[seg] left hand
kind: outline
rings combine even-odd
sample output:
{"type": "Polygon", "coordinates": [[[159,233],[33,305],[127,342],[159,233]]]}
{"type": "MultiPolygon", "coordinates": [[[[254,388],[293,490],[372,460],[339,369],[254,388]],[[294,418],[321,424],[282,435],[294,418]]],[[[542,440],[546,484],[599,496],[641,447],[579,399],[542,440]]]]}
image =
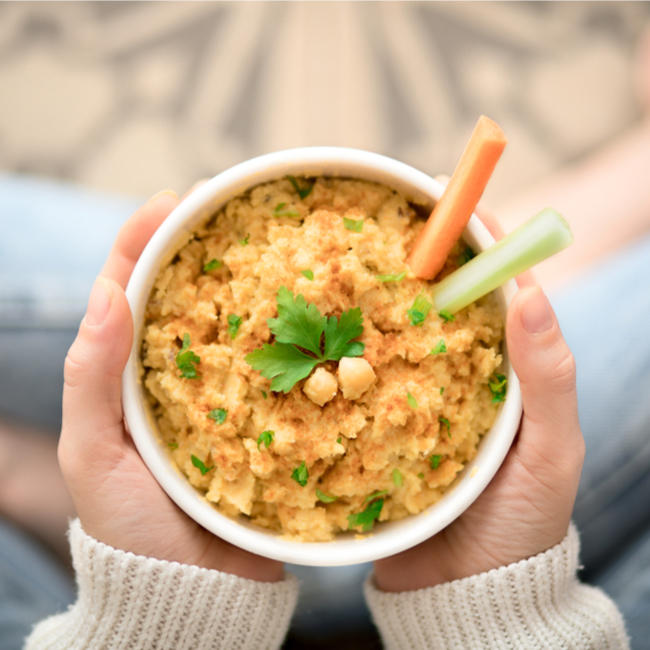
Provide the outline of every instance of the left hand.
{"type": "Polygon", "coordinates": [[[91,536],[116,548],[150,557],[215,569],[249,579],[270,582],[283,579],[283,567],[281,563],[259,557],[231,545],[204,529],[186,515],[168,498],[144,464],[124,426],[121,399],[121,376],[131,349],[133,330],[131,314],[124,290],[138,258],[154,232],[180,201],[174,193],[166,192],[157,195],[135,213],[122,228],[101,274],[92,290],[87,312],[66,360],[63,405],[63,424],[59,447],[59,460],[84,530],[91,536]]]}

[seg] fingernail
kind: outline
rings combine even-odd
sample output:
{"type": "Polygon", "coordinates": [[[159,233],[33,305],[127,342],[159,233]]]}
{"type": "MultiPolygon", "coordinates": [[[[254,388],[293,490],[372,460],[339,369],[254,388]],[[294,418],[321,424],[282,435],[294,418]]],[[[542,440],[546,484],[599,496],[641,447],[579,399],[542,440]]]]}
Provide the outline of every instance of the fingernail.
{"type": "Polygon", "coordinates": [[[527,291],[529,295],[524,302],[521,309],[521,318],[524,329],[531,334],[540,334],[552,328],[553,322],[550,305],[544,293],[540,287],[533,287],[527,291]]]}
{"type": "Polygon", "coordinates": [[[147,204],[150,204],[156,201],[159,197],[167,195],[174,197],[176,199],[178,199],[178,196],[176,192],[170,189],[166,189],[157,193],[150,198],[147,202],[147,204]]]}
{"type": "Polygon", "coordinates": [[[102,277],[98,277],[94,284],[90,296],[87,310],[84,321],[91,326],[98,326],[102,324],[106,317],[110,308],[112,297],[112,289],[109,283],[102,277]]]}

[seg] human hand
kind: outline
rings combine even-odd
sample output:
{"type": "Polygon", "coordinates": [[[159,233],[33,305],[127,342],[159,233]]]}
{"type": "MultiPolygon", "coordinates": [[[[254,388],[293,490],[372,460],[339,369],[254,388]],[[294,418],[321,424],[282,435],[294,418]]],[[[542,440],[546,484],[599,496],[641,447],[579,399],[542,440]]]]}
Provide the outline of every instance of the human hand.
{"type": "Polygon", "coordinates": [[[419,589],[481,573],[531,557],[559,543],[567,533],[584,457],[584,444],[578,420],[574,359],[563,338],[553,311],[541,288],[529,285],[532,275],[519,280],[525,286],[517,293],[508,310],[506,332],[509,358],[520,381],[524,413],[518,434],[502,466],[488,487],[465,513],[442,531],[420,545],[374,564],[377,586],[384,591],[395,592],[419,589]]]}
{"type": "Polygon", "coordinates": [[[219,570],[246,578],[269,582],[282,579],[283,567],[281,563],[259,557],[233,546],[210,533],[184,514],[166,495],[145,466],[124,426],[121,399],[121,375],[131,350],[133,331],[131,314],[124,290],[137,260],[156,229],[180,202],[173,192],[163,192],[154,197],[125,223],[92,290],[86,315],[66,359],[62,431],[59,446],[59,460],[84,530],[95,538],[116,548],[146,556],[219,570]]]}

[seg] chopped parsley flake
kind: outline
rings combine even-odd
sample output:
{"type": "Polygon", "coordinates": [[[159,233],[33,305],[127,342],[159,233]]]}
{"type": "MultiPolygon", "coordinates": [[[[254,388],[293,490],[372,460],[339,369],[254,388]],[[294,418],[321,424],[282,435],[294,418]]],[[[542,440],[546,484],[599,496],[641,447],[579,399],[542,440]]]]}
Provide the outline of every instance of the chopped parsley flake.
{"type": "Polygon", "coordinates": [[[382,497],[388,493],[388,490],[383,490],[381,491],[376,491],[370,495],[365,499],[364,503],[368,503],[377,499],[380,497],[382,497]]]}
{"type": "Polygon", "coordinates": [[[431,350],[431,354],[437,354],[446,353],[447,351],[446,344],[444,340],[445,339],[440,339],[433,349],[431,350]]]}
{"type": "Polygon", "coordinates": [[[223,266],[223,262],[215,258],[203,265],[203,270],[204,272],[208,272],[216,270],[222,267],[223,266]]]}
{"type": "Polygon", "coordinates": [[[375,278],[381,282],[397,282],[403,280],[407,272],[403,272],[398,274],[383,274],[375,275],[375,278]]]}
{"type": "Polygon", "coordinates": [[[284,209],[287,203],[283,202],[277,205],[273,212],[275,216],[281,216],[300,217],[301,215],[299,211],[288,209],[284,209]]]}
{"type": "Polygon", "coordinates": [[[342,438],[340,435],[337,439],[337,443],[340,444],[342,444],[342,438]]]}
{"type": "Polygon", "coordinates": [[[294,189],[298,194],[303,201],[311,192],[314,186],[315,182],[313,182],[305,188],[301,188],[297,181],[295,177],[291,175],[287,175],[286,177],[291,183],[294,189]]]}
{"type": "Polygon", "coordinates": [[[450,423],[448,419],[441,416],[439,418],[439,422],[447,427],[447,434],[449,438],[451,438],[450,427],[450,423]]]}
{"type": "Polygon", "coordinates": [[[273,345],[265,343],[262,348],[253,351],[245,357],[246,362],[268,379],[272,380],[271,387],[273,391],[288,393],[297,382],[307,377],[318,364],[328,361],[337,361],[344,357],[353,357],[362,355],[366,346],[360,341],[352,341],[363,333],[363,319],[361,311],[358,307],[342,313],[340,319],[334,316],[324,317],[313,303],[308,305],[302,293],[295,296],[283,285],[278,291],[277,298],[278,318],[266,320],[275,340],[273,345]]]}
{"type": "Polygon", "coordinates": [[[441,310],[438,314],[444,321],[445,323],[455,321],[455,316],[453,315],[449,312],[445,310],[441,310]]]}
{"type": "Polygon", "coordinates": [[[440,395],[443,395],[445,389],[444,387],[440,387],[440,395]]]}
{"type": "Polygon", "coordinates": [[[228,328],[228,332],[232,339],[236,338],[239,328],[242,323],[243,318],[234,314],[230,314],[227,316],[228,328]]]}
{"type": "Polygon", "coordinates": [[[188,348],[191,346],[190,336],[187,332],[183,337],[182,347],[175,359],[177,366],[181,372],[181,377],[191,379],[199,379],[200,377],[197,373],[196,364],[200,363],[200,357],[188,348]]]}
{"type": "Polygon", "coordinates": [[[267,399],[267,395],[268,396],[266,391],[262,390],[261,391],[262,395],[265,400],[267,399]]]}
{"type": "Polygon", "coordinates": [[[422,294],[419,294],[414,301],[411,308],[407,310],[407,314],[413,326],[421,326],[429,312],[433,304],[422,294]]]}
{"type": "Polygon", "coordinates": [[[301,274],[310,281],[314,281],[314,274],[312,270],[307,269],[301,271],[301,274]]]}
{"type": "Polygon", "coordinates": [[[442,457],[442,455],[432,455],[430,458],[430,468],[434,470],[438,468],[440,464],[442,457]]]}
{"type": "Polygon", "coordinates": [[[177,442],[171,442],[167,443],[169,448],[173,450],[179,449],[178,448],[179,446],[177,442]]]}
{"type": "Polygon", "coordinates": [[[343,219],[344,223],[344,227],[352,232],[361,233],[363,228],[363,220],[355,220],[344,217],[343,219]]]}
{"type": "Polygon", "coordinates": [[[397,487],[402,487],[403,483],[403,476],[401,472],[398,468],[395,468],[392,473],[392,478],[393,484],[397,487]]]}
{"type": "Polygon", "coordinates": [[[338,497],[334,496],[330,496],[322,492],[321,490],[317,488],[316,491],[316,495],[319,501],[323,502],[324,503],[331,503],[337,500],[338,497]]]}
{"type": "Polygon", "coordinates": [[[249,232],[243,240],[239,240],[239,243],[243,246],[245,246],[249,244],[250,236],[251,236],[249,232]]]}
{"type": "Polygon", "coordinates": [[[303,460],[299,467],[298,467],[292,471],[291,478],[303,487],[307,484],[309,475],[305,462],[303,460]]]}
{"type": "Polygon", "coordinates": [[[227,409],[221,408],[216,408],[211,411],[207,416],[208,418],[214,420],[219,426],[225,422],[227,415],[227,409]]]}
{"type": "Polygon", "coordinates": [[[416,400],[410,392],[408,392],[407,395],[407,401],[410,407],[414,409],[418,409],[418,404],[416,400]]]}
{"type": "Polygon", "coordinates": [[[191,455],[191,461],[193,466],[199,469],[203,477],[206,473],[214,468],[214,466],[208,467],[197,457],[195,455],[191,455]]]}
{"type": "Polygon", "coordinates": [[[419,473],[418,476],[420,479],[424,479],[424,473],[419,473]]]}
{"type": "Polygon", "coordinates": [[[374,523],[379,517],[384,503],[383,498],[370,502],[367,507],[362,512],[349,515],[347,517],[349,524],[349,529],[352,529],[361,526],[363,532],[367,532],[373,529],[374,523]]]}
{"type": "Polygon", "coordinates": [[[266,430],[261,433],[257,440],[257,445],[260,450],[262,444],[268,449],[270,445],[274,440],[275,432],[271,430],[266,430]]]}
{"type": "Polygon", "coordinates": [[[505,400],[507,389],[507,379],[505,375],[495,373],[492,378],[488,382],[488,386],[492,394],[492,403],[499,403],[505,400]]]}

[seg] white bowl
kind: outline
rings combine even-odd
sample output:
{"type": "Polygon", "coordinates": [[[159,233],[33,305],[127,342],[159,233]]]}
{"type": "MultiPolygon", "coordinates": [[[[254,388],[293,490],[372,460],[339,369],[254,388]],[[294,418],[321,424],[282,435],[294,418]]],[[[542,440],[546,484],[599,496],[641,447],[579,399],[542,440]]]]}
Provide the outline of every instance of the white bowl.
{"type": "MultiPolygon", "coordinates": [[[[442,499],[419,514],[397,521],[376,524],[372,533],[360,538],[351,532],[340,533],[334,541],[302,543],[280,539],[278,534],[253,525],[242,516],[236,520],[220,514],[187,480],[173,465],[158,439],[154,421],[149,411],[140,378],[140,353],[145,305],[159,270],[168,263],[196,226],[234,197],[261,183],[283,177],[288,174],[310,176],[343,176],[378,182],[403,192],[408,198],[431,205],[440,198],[443,188],[440,183],[410,166],[377,154],[345,148],[315,147],[283,151],[262,156],[237,165],[213,178],[182,202],[165,221],[151,239],[137,263],[126,292],[133,314],[135,329],[134,345],[123,377],[123,402],[126,422],[140,455],[158,482],[175,503],[202,526],[228,542],[261,556],[296,564],[316,566],[340,566],[372,561],[401,552],[427,539],[448,525],[467,509],[486,487],[500,466],[510,447],[518,427],[521,414],[521,399],[518,381],[504,352],[504,373],[508,378],[508,396],[500,408],[495,424],[482,438],[475,458],[464,469],[442,499]]],[[[494,244],[494,239],[476,216],[472,216],[463,237],[476,252],[494,244]]],[[[498,290],[499,303],[504,312],[517,289],[513,280],[498,290]]]]}

